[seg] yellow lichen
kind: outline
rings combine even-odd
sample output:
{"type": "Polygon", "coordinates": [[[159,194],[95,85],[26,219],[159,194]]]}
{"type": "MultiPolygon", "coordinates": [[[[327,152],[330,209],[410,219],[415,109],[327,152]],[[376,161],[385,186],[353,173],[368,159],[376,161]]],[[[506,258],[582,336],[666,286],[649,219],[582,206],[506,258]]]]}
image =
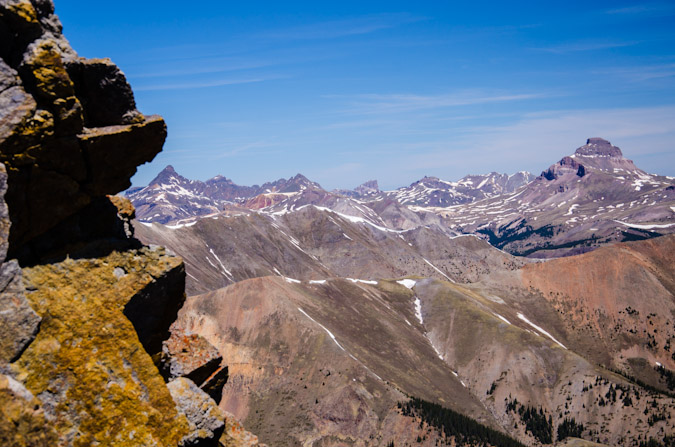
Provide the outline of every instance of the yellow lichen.
{"type": "Polygon", "coordinates": [[[146,248],[122,253],[114,252],[104,258],[75,260],[67,259],[60,263],[24,269],[24,280],[29,291],[27,297],[33,309],[43,318],[38,336],[17,363],[19,377],[30,391],[44,402],[52,402],[55,419],[52,424],[62,439],[73,436],[73,446],[101,445],[120,446],[153,445],[175,446],[188,430],[187,420],[176,412],[175,405],[156,367],[138,339],[133,326],[123,314],[123,308],[130,298],[167,272],[180,266],[181,260],[167,255],[162,250],[146,248]],[[124,270],[124,276],[114,274],[116,267],[124,270]]]}
{"type": "Polygon", "coordinates": [[[30,2],[26,0],[20,0],[19,2],[12,4],[8,5],[7,9],[25,21],[25,22],[37,24],[37,15],[35,10],[30,2]]]}
{"type": "Polygon", "coordinates": [[[59,97],[64,98],[74,96],[74,85],[67,72],[61,58],[61,53],[54,43],[49,41],[44,41],[33,50],[33,54],[31,54],[29,63],[36,86],[40,94],[55,99],[59,97]]]}

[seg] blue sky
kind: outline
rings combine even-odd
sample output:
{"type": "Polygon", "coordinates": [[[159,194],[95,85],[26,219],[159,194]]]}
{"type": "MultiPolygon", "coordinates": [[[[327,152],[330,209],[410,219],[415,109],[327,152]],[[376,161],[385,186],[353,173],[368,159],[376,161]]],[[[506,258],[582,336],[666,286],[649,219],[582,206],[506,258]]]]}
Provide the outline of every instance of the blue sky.
{"type": "Polygon", "coordinates": [[[257,184],[302,173],[326,188],[352,187],[375,178],[384,189],[406,185],[428,174],[453,181],[469,173],[530,171],[538,173],[594,136],[607,138],[646,171],[675,176],[675,2],[524,2],[360,1],[322,2],[136,1],[103,2],[72,0],[56,0],[56,8],[72,46],[84,57],[110,57],[127,74],[142,113],[164,115],[170,130],[164,151],[151,163],[140,167],[133,184],[145,185],[168,163],[184,176],[202,180],[221,174],[240,184],[257,184]]]}

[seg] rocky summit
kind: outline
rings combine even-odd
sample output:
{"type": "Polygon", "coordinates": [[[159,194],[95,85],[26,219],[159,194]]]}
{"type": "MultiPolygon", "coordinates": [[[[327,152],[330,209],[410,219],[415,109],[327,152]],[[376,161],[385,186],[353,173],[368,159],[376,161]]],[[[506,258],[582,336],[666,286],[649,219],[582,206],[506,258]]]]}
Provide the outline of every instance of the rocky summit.
{"type": "MultiPolygon", "coordinates": [[[[211,395],[218,395],[228,376],[219,356],[195,357],[186,363],[167,340],[185,298],[185,274],[183,261],[160,247],[146,247],[133,237],[134,207],[125,199],[113,195],[127,188],[138,165],[151,160],[162,148],[167,129],[160,116],[146,116],[136,109],[133,93],[122,71],[108,59],[80,59],[61,33],[61,25],[50,0],[1,0],[0,5],[0,163],[0,357],[0,444],[4,446],[159,446],[256,445],[258,440],[218,407],[211,395]]],[[[179,353],[200,352],[216,349],[198,335],[184,339],[179,353]]]]}

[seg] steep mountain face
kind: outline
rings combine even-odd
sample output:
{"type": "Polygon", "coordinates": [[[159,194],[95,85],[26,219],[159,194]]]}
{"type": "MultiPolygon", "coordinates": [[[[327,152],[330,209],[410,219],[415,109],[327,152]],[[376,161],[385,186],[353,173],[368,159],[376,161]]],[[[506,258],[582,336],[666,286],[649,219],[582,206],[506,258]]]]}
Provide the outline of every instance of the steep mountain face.
{"type": "Polygon", "coordinates": [[[646,173],[636,168],[632,161],[624,158],[619,148],[600,138],[591,138],[572,155],[551,166],[533,181],[516,192],[458,207],[438,211],[451,229],[459,232],[482,234],[494,245],[514,254],[536,257],[555,257],[585,252],[604,244],[619,241],[650,238],[675,231],[673,220],[675,209],[675,179],[646,173]]]}
{"type": "MultiPolygon", "coordinates": [[[[432,446],[441,436],[432,427],[407,421],[396,404],[405,395],[419,396],[469,415],[530,445],[552,444],[559,435],[564,439],[573,422],[575,436],[610,445],[636,445],[652,438],[657,445],[667,445],[675,404],[667,373],[675,367],[669,346],[675,338],[671,315],[674,305],[672,267],[661,267],[672,258],[675,235],[652,240],[622,244],[577,257],[493,269],[470,283],[455,283],[438,274],[438,279],[415,277],[396,280],[340,278],[334,275],[318,279],[299,279],[282,276],[247,279],[206,294],[190,297],[179,315],[180,324],[210,341],[229,363],[231,377],[224,389],[221,404],[256,430],[263,440],[289,446],[311,442],[323,445],[370,442],[376,445],[403,444],[419,437],[432,446]],[[615,259],[611,266],[604,265],[594,257],[615,259]],[[605,297],[618,296],[618,300],[604,308],[605,297]],[[604,290],[599,298],[593,292],[596,288],[604,290]],[[611,279],[625,276],[624,282],[611,279]]],[[[466,237],[458,239],[484,245],[478,238],[466,237]]],[[[487,246],[489,260],[499,252],[487,246]]]]}
{"type": "Polygon", "coordinates": [[[663,387],[658,376],[653,370],[653,365],[660,364],[670,369],[675,368],[675,352],[671,346],[675,339],[675,326],[673,318],[675,314],[675,269],[672,262],[675,257],[675,236],[671,235],[639,243],[621,244],[602,248],[582,256],[557,259],[550,262],[529,264],[522,269],[522,280],[524,285],[541,291],[543,296],[560,314],[565,315],[566,331],[571,334],[570,342],[576,344],[576,350],[596,363],[608,366],[640,378],[654,386],[663,387]]]}
{"type": "Polygon", "coordinates": [[[180,322],[192,331],[203,335],[230,358],[230,379],[224,390],[221,404],[240,418],[267,442],[282,446],[301,445],[310,442],[316,445],[337,445],[371,443],[375,445],[414,443],[418,436],[429,436],[424,445],[433,445],[440,436],[400,413],[396,405],[409,393],[444,403],[489,425],[496,426],[494,419],[466,389],[439,358],[420,329],[406,288],[393,282],[377,286],[340,279],[301,284],[278,277],[266,277],[240,282],[227,288],[192,298],[183,311],[180,322]]]}
{"type": "MultiPolygon", "coordinates": [[[[50,0],[0,1],[0,444],[4,446],[123,446],[254,445],[258,441],[232,442],[231,430],[241,431],[205,391],[219,393],[221,388],[192,374],[194,368],[217,373],[222,358],[215,356],[206,365],[196,358],[190,368],[169,368],[165,376],[158,373],[176,358],[163,344],[184,300],[185,272],[183,262],[160,247],[146,247],[133,237],[133,208],[127,200],[111,195],[127,188],[138,165],[152,159],[161,149],[166,135],[165,122],[158,116],[146,117],[136,109],[133,94],[122,72],[108,59],[89,60],[78,57],[61,34],[61,25],[50,0]]],[[[182,346],[188,352],[194,343],[208,343],[197,336],[182,346]]]]}

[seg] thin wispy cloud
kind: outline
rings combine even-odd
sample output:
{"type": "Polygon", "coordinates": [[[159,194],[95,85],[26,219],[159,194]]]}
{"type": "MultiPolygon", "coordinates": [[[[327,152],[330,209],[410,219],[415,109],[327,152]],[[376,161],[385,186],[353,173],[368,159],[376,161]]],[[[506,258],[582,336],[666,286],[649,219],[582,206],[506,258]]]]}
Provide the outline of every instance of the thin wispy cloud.
{"type": "Polygon", "coordinates": [[[238,79],[228,79],[212,81],[163,84],[158,84],[135,87],[134,91],[151,91],[174,90],[186,90],[193,89],[210,88],[231,85],[255,83],[276,79],[280,79],[277,77],[275,78],[238,79]]]}
{"type": "Polygon", "coordinates": [[[375,114],[387,114],[465,106],[492,103],[501,103],[513,101],[520,101],[541,98],[548,95],[533,93],[492,93],[476,91],[464,91],[456,93],[433,95],[395,94],[370,94],[358,95],[349,101],[351,106],[348,113],[375,114]]]}
{"type": "Polygon", "coordinates": [[[599,74],[609,76],[614,76],[623,78],[631,82],[641,82],[667,78],[671,77],[675,77],[675,63],[667,64],[653,65],[630,67],[616,67],[603,70],[596,70],[592,72],[595,74],[599,74]]]}
{"type": "Polygon", "coordinates": [[[369,34],[379,31],[396,27],[404,24],[416,22],[425,19],[401,13],[402,14],[380,14],[364,16],[341,20],[328,21],[290,28],[267,32],[258,36],[260,37],[274,39],[297,40],[310,40],[331,39],[369,34]]]}
{"type": "Polygon", "coordinates": [[[625,7],[606,10],[605,13],[611,15],[627,15],[631,16],[640,15],[660,15],[664,13],[675,13],[675,7],[673,4],[657,3],[653,3],[651,4],[641,4],[625,7]]]}
{"type": "Polygon", "coordinates": [[[269,67],[275,64],[271,62],[233,63],[229,63],[222,61],[203,61],[202,63],[192,64],[188,67],[184,68],[171,68],[163,70],[152,71],[143,73],[134,73],[130,78],[134,79],[190,76],[204,74],[212,74],[255,69],[269,67]]]}
{"type": "MultiPolygon", "coordinates": [[[[468,166],[483,167],[483,169],[494,169],[502,165],[503,169],[518,170],[524,167],[535,172],[539,169],[544,169],[562,156],[570,154],[575,148],[583,144],[588,137],[602,137],[623,148],[627,157],[638,159],[649,154],[671,151],[675,158],[675,106],[551,111],[527,114],[521,119],[508,125],[475,127],[460,139],[452,142],[451,147],[465,150],[465,155],[462,159],[468,166]],[[486,160],[494,160],[492,167],[485,164],[486,160]]],[[[647,166],[643,167],[658,173],[663,167],[647,166]]]]}
{"type": "Polygon", "coordinates": [[[278,143],[270,142],[268,139],[263,141],[256,141],[248,143],[236,145],[231,145],[227,147],[223,150],[218,151],[213,157],[213,159],[219,159],[237,156],[245,152],[256,151],[260,149],[267,149],[278,146],[278,143]]]}
{"type": "MultiPolygon", "coordinates": [[[[668,165],[658,164],[658,160],[675,161],[675,106],[635,108],[576,110],[561,110],[527,114],[507,124],[491,126],[485,125],[463,126],[462,132],[450,131],[443,135],[412,141],[399,141],[395,138],[369,147],[367,151],[354,151],[352,156],[363,159],[377,152],[377,164],[362,162],[363,167],[352,166],[354,172],[345,172],[355,184],[376,176],[384,188],[394,188],[427,175],[434,175],[449,180],[456,180],[470,173],[484,173],[492,171],[511,173],[525,169],[537,174],[564,156],[570,154],[589,137],[603,137],[622,148],[626,157],[634,159],[638,166],[650,172],[670,174],[664,170],[668,165]]],[[[344,183],[344,178],[336,176],[330,180],[338,184],[344,183]]]]}
{"type": "Polygon", "coordinates": [[[572,42],[546,47],[534,48],[537,50],[555,54],[562,54],[579,52],[596,51],[633,46],[642,42],[638,41],[612,42],[610,41],[585,41],[581,42],[572,42]]]}

